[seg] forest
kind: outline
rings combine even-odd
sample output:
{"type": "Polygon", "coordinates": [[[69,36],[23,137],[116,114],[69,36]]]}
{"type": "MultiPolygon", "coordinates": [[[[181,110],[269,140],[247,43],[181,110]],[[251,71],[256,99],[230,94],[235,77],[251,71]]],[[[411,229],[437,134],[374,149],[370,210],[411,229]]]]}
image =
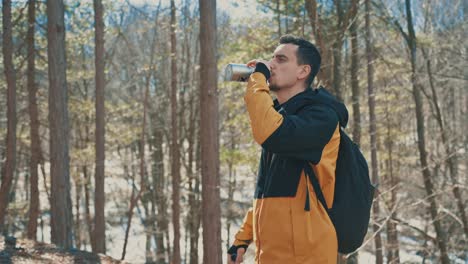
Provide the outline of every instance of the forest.
{"type": "MultiPolygon", "coordinates": [[[[65,251],[78,250],[104,254],[129,263],[226,264],[227,252],[253,200],[261,148],[254,140],[244,99],[246,83],[223,81],[224,66],[230,63],[245,63],[256,58],[270,59],[281,35],[289,34],[302,37],[317,45],[322,57],[322,65],[313,87],[323,86],[348,107],[349,124],[345,131],[360,147],[367,160],[372,183],[377,185],[368,232],[363,244],[355,253],[337,256],[338,263],[468,263],[468,257],[468,14],[468,1],[452,0],[158,0],[151,1],[71,0],[3,0],[0,66],[0,257],[7,237],[54,244],[65,251]]],[[[244,263],[254,263],[255,246],[253,242],[244,258],[244,263]]]]}

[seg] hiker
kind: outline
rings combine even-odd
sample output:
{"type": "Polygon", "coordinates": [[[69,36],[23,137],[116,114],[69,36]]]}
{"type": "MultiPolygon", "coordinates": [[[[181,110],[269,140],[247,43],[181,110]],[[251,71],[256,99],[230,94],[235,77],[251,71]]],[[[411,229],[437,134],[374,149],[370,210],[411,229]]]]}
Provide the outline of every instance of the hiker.
{"type": "Polygon", "coordinates": [[[304,166],[311,166],[320,186],[326,204],[333,205],[335,182],[335,171],[340,141],[340,126],[345,127],[348,119],[347,108],[324,89],[312,89],[311,85],[320,68],[321,58],[317,48],[311,43],[299,37],[287,35],[281,37],[270,61],[260,60],[252,60],[246,65],[256,68],[249,78],[244,98],[249,116],[254,139],[262,148],[254,199],[253,208],[249,209],[231,247],[228,251],[228,264],[241,263],[245,252],[250,243],[254,242],[256,247],[255,263],[265,264],[286,263],[308,264],[337,263],[338,243],[334,226],[328,215],[327,210],[316,196],[311,182],[304,171],[304,166]],[[270,95],[270,91],[275,93],[277,99],[273,101],[270,95]]]}

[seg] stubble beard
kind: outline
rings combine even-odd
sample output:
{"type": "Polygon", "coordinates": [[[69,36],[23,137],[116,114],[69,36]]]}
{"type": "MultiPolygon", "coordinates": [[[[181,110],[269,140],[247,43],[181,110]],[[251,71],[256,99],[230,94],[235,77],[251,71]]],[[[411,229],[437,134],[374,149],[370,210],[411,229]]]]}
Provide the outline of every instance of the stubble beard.
{"type": "Polygon", "coordinates": [[[271,84],[270,82],[269,87],[270,91],[276,92],[280,90],[281,88],[274,84],[271,84]]]}

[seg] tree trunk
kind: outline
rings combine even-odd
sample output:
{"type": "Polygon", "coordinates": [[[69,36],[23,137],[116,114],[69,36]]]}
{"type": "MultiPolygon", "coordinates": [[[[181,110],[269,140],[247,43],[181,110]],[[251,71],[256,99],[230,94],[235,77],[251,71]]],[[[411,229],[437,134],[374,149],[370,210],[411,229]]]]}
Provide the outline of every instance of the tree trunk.
{"type": "MultiPolygon", "coordinates": [[[[433,104],[435,108],[436,120],[440,130],[442,142],[444,148],[445,154],[444,160],[445,160],[448,168],[451,181],[453,188],[452,190],[458,209],[463,226],[464,233],[466,238],[468,238],[468,221],[466,215],[464,202],[460,190],[459,186],[461,186],[458,180],[458,176],[457,159],[456,154],[451,154],[456,151],[454,151],[448,138],[447,128],[443,121],[441,110],[439,106],[438,97],[437,93],[435,89],[434,81],[432,73],[430,56],[429,58],[426,53],[424,49],[422,49],[426,62],[426,67],[428,74],[430,87],[432,92],[432,98],[433,104]]],[[[456,105],[454,101],[452,105],[456,105]]],[[[451,131],[457,131],[456,129],[451,131]]]]}
{"type": "MultiPolygon", "coordinates": [[[[151,201],[154,201],[154,192],[149,188],[150,180],[149,182],[146,166],[142,159],[145,159],[145,152],[144,147],[145,149],[146,144],[142,144],[140,143],[138,148],[140,156],[140,166],[143,166],[143,171],[144,175],[142,175],[141,179],[142,183],[141,186],[145,186],[140,199],[142,205],[144,210],[144,216],[141,217],[146,239],[145,263],[154,263],[153,258],[153,254],[151,248],[151,235],[153,231],[152,229],[154,221],[151,217],[152,217],[152,213],[150,211],[150,205],[151,201]]],[[[151,74],[149,74],[149,78],[151,78],[151,74]]]]}
{"type": "Polygon", "coordinates": [[[35,20],[35,9],[36,0],[30,0],[28,4],[28,31],[27,35],[28,55],[27,77],[28,95],[28,106],[30,122],[31,154],[29,165],[30,177],[30,194],[31,192],[29,211],[27,235],[28,239],[36,240],[37,226],[37,222],[39,214],[39,201],[38,178],[38,174],[39,164],[42,156],[40,136],[39,135],[39,125],[37,99],[37,87],[35,81],[35,52],[34,48],[35,20]]]}
{"type": "Polygon", "coordinates": [[[81,229],[80,209],[81,199],[81,191],[82,185],[79,180],[76,180],[75,183],[75,223],[74,227],[75,233],[75,245],[77,249],[81,249],[82,244],[81,229]]]}
{"type": "Polygon", "coordinates": [[[203,234],[204,264],[214,264],[222,263],[221,254],[220,192],[219,165],[219,146],[218,123],[217,69],[216,46],[216,0],[200,0],[200,29],[200,45],[201,49],[200,60],[201,71],[200,78],[200,104],[201,120],[200,124],[201,134],[201,162],[202,184],[202,210],[203,234]]]}
{"type": "Polygon", "coordinates": [[[193,119],[195,114],[192,108],[194,104],[194,97],[192,96],[189,102],[190,108],[191,110],[189,114],[189,127],[187,141],[188,139],[188,162],[187,171],[189,186],[188,202],[189,204],[189,212],[187,218],[188,226],[188,230],[186,231],[190,233],[190,259],[189,264],[198,264],[198,249],[194,246],[198,243],[193,239],[198,236],[194,233],[199,231],[195,230],[194,221],[194,216],[196,213],[198,208],[196,208],[196,200],[194,187],[194,183],[196,176],[193,167],[194,155],[195,147],[195,123],[193,119]]]}
{"type": "Polygon", "coordinates": [[[188,228],[188,232],[190,232],[190,237],[189,241],[190,245],[190,258],[189,264],[198,264],[198,237],[199,227],[197,224],[197,217],[199,214],[200,209],[197,200],[195,188],[195,183],[196,179],[192,176],[189,182],[189,209],[188,228]]]}
{"type": "MultiPolygon", "coordinates": [[[[83,164],[81,167],[83,178],[83,183],[85,198],[85,214],[86,228],[89,238],[89,242],[92,248],[96,247],[92,244],[95,242],[94,237],[94,223],[90,208],[91,206],[90,200],[91,194],[90,195],[91,183],[91,174],[88,168],[88,164],[83,164]]],[[[84,128],[84,135],[81,134],[82,132],[80,131],[81,145],[80,147],[83,151],[91,143],[90,138],[90,126],[89,128],[90,119],[89,115],[85,115],[84,128]]],[[[83,80],[84,92],[84,100],[88,100],[89,90],[89,84],[87,80],[83,80]]],[[[83,61],[85,61],[84,54],[84,48],[82,45],[83,61]]],[[[84,70],[87,66],[83,63],[82,66],[84,70]]]]}
{"type": "Polygon", "coordinates": [[[135,189],[136,188],[132,187],[132,191],[128,215],[128,222],[125,234],[124,243],[121,260],[125,260],[126,250],[128,241],[129,233],[133,216],[133,211],[138,202],[147,190],[145,177],[146,173],[145,156],[145,148],[146,124],[149,96],[149,81],[151,77],[152,69],[153,53],[152,51],[150,61],[150,67],[148,75],[146,79],[146,83],[144,92],[143,103],[143,118],[141,134],[139,142],[138,141],[140,151],[139,152],[139,162],[140,184],[140,189],[135,195],[135,189]]]}
{"type": "Polygon", "coordinates": [[[174,234],[173,239],[173,251],[172,264],[181,264],[180,245],[180,207],[179,203],[180,195],[180,165],[178,137],[178,130],[177,126],[178,122],[177,109],[177,64],[176,21],[176,10],[174,0],[171,0],[171,31],[170,35],[171,41],[171,132],[172,136],[171,143],[171,163],[172,185],[172,214],[173,230],[174,234]]]}
{"type": "MultiPolygon", "coordinates": [[[[464,136],[464,143],[465,159],[464,157],[465,163],[465,173],[464,180],[465,178],[465,183],[461,183],[466,185],[466,180],[468,177],[468,134],[463,132],[464,136]]],[[[465,127],[462,127],[463,131],[468,131],[468,87],[465,86],[465,90],[464,95],[465,104],[464,115],[462,115],[462,117],[464,116],[464,121],[465,127]]],[[[463,7],[463,11],[464,25],[468,24],[468,2],[464,0],[463,7]]],[[[468,67],[464,67],[464,79],[468,81],[468,67]]],[[[468,54],[468,44],[466,41],[465,43],[465,48],[464,46],[465,54],[468,54]]],[[[465,241],[468,240],[468,237],[465,237],[465,241]]]]}
{"type": "Polygon", "coordinates": [[[197,125],[199,109],[197,106],[198,100],[198,96],[194,93],[190,98],[188,107],[189,107],[188,127],[187,136],[188,145],[187,152],[188,156],[187,167],[186,165],[189,186],[188,195],[189,212],[187,216],[189,239],[189,264],[198,264],[199,259],[198,254],[199,224],[200,206],[199,189],[197,189],[199,182],[199,171],[196,166],[198,156],[197,147],[197,125]]]}
{"type": "Polygon", "coordinates": [[[449,264],[450,260],[448,256],[446,241],[437,210],[438,206],[434,196],[434,187],[428,165],[425,141],[425,129],[423,108],[423,104],[419,88],[416,66],[416,51],[417,47],[416,42],[416,38],[412,19],[411,4],[410,0],[405,0],[407,20],[408,34],[404,35],[406,39],[410,53],[411,67],[412,72],[411,76],[412,86],[412,91],[415,103],[416,118],[417,124],[418,146],[425,189],[430,203],[430,212],[437,237],[437,242],[440,252],[441,263],[445,264],[449,264]]]}
{"type": "Polygon", "coordinates": [[[94,240],[95,240],[93,252],[105,254],[106,250],[105,219],[105,214],[104,210],[105,206],[105,126],[105,109],[104,105],[105,97],[105,75],[104,70],[105,66],[104,55],[104,32],[103,9],[101,0],[94,0],[95,22],[95,73],[96,93],[95,104],[96,116],[95,123],[96,127],[95,138],[96,163],[95,168],[95,195],[94,240]]]}
{"type": "MultiPolygon", "coordinates": [[[[368,98],[370,125],[369,131],[370,135],[371,155],[372,180],[374,184],[378,184],[379,180],[378,170],[377,149],[377,137],[375,109],[375,94],[373,84],[374,73],[373,62],[373,53],[370,26],[370,0],[366,0],[365,4],[366,10],[365,14],[366,36],[367,69],[368,85],[368,98]]],[[[375,245],[376,261],[377,264],[383,264],[383,255],[382,240],[378,225],[377,223],[373,225],[374,232],[378,232],[375,236],[374,241],[375,245]]],[[[373,209],[374,219],[378,219],[380,214],[379,200],[377,199],[373,205],[373,209]]]]}
{"type": "MultiPolygon", "coordinates": [[[[231,225],[234,219],[233,214],[233,210],[234,192],[236,188],[236,175],[234,167],[234,162],[235,158],[232,157],[227,160],[228,174],[228,190],[227,209],[227,213],[226,220],[227,224],[226,229],[227,235],[226,248],[230,247],[232,242],[230,240],[231,236],[230,233],[231,225]]],[[[233,125],[229,127],[230,139],[229,150],[232,154],[237,148],[236,139],[236,129],[233,125]]],[[[233,117],[230,112],[228,115],[228,120],[233,117]]]]}
{"type": "Polygon", "coordinates": [[[93,238],[94,234],[93,233],[93,222],[91,214],[90,205],[90,175],[89,175],[87,166],[83,166],[82,168],[83,172],[83,178],[85,179],[84,183],[85,201],[85,216],[89,238],[90,243],[92,248],[95,240],[93,238]]]}
{"type": "Polygon", "coordinates": [[[352,22],[350,26],[351,44],[351,70],[350,68],[351,76],[352,99],[353,117],[353,139],[359,146],[361,135],[361,124],[360,101],[360,91],[358,78],[359,56],[358,36],[357,29],[358,29],[357,16],[355,15],[352,22]]]}
{"type": "Polygon", "coordinates": [[[278,38],[282,36],[281,25],[281,19],[280,4],[280,0],[276,0],[276,7],[277,19],[276,17],[278,28],[278,38]]]}
{"type": "Polygon", "coordinates": [[[283,0],[284,4],[284,8],[285,20],[284,19],[285,23],[285,34],[289,34],[290,33],[289,29],[288,20],[288,0],[283,0]]]}
{"type": "Polygon", "coordinates": [[[335,41],[333,45],[333,53],[332,51],[333,57],[333,77],[332,79],[333,87],[332,87],[338,100],[342,102],[344,97],[343,98],[343,94],[341,86],[341,82],[342,77],[341,70],[342,54],[342,50],[343,42],[342,37],[338,37],[335,41]]]}
{"type": "Polygon", "coordinates": [[[3,9],[2,7],[3,19],[2,18],[3,27],[3,43],[2,48],[4,64],[4,71],[7,82],[7,126],[6,149],[6,161],[2,170],[2,179],[0,189],[0,233],[7,233],[5,225],[5,220],[9,199],[10,190],[12,185],[16,164],[16,128],[17,124],[16,107],[16,74],[13,62],[13,55],[14,51],[12,33],[12,26],[11,1],[7,0],[2,0],[3,9]]]}
{"type": "MultiPolygon", "coordinates": [[[[197,173],[195,174],[194,191],[194,204],[193,208],[194,214],[192,221],[192,225],[193,235],[191,238],[191,264],[198,264],[198,247],[199,233],[201,221],[202,213],[201,207],[200,182],[200,176],[198,172],[201,171],[201,148],[199,140],[197,145],[196,143],[195,152],[196,155],[195,160],[195,170],[197,173]]],[[[197,134],[200,139],[200,130],[198,130],[197,134]]]]}
{"type": "Polygon", "coordinates": [[[49,122],[50,144],[51,182],[51,241],[61,247],[68,249],[72,247],[72,209],[70,193],[69,164],[69,129],[67,93],[65,43],[64,5],[62,0],[47,0],[48,31],[47,33],[48,43],[49,101],[49,122]]]}
{"type": "MultiPolygon", "coordinates": [[[[163,159],[163,125],[156,121],[153,130],[153,138],[152,142],[153,146],[152,151],[152,172],[153,188],[155,191],[155,203],[157,208],[156,221],[157,228],[155,231],[156,255],[156,264],[162,264],[166,263],[165,252],[164,235],[167,230],[167,216],[166,207],[167,209],[165,194],[164,168],[163,159]]],[[[155,116],[152,120],[157,120],[155,116]]]]}
{"type": "MultiPolygon", "coordinates": [[[[144,217],[142,217],[142,222],[144,230],[146,242],[145,245],[145,263],[150,264],[154,263],[154,255],[152,251],[151,240],[152,233],[153,231],[152,226],[153,228],[154,219],[152,219],[153,214],[151,212],[151,208],[150,208],[153,195],[153,191],[149,188],[148,188],[141,198],[141,202],[144,212],[144,217]]],[[[149,181],[147,175],[145,175],[145,185],[149,187],[149,181]]]]}
{"type": "Polygon", "coordinates": [[[319,48],[321,56],[321,66],[319,71],[317,75],[317,80],[327,87],[331,84],[332,76],[331,58],[329,50],[324,36],[322,32],[322,22],[319,14],[318,13],[316,0],[305,0],[305,7],[307,11],[311,25],[313,29],[315,41],[319,48]]]}
{"type": "MultiPolygon", "coordinates": [[[[387,223],[387,244],[386,248],[387,254],[387,263],[394,264],[400,264],[399,251],[398,233],[397,226],[397,222],[393,219],[397,219],[397,211],[392,209],[397,206],[397,194],[399,182],[398,178],[394,175],[394,171],[393,150],[394,143],[392,133],[392,127],[390,119],[390,115],[388,107],[386,107],[385,112],[386,118],[387,130],[386,147],[388,154],[387,170],[390,182],[391,196],[390,200],[389,207],[392,213],[390,219],[387,223]]],[[[400,126],[396,131],[401,131],[401,123],[397,124],[400,126]]]]}
{"type": "MultiPolygon", "coordinates": [[[[131,192],[129,208],[127,215],[128,216],[127,225],[125,232],[123,249],[122,251],[121,260],[124,260],[126,255],[126,250],[128,242],[129,234],[131,227],[132,220],[133,216],[133,210],[141,195],[141,188],[136,195],[135,192],[135,188],[136,174],[133,168],[132,168],[130,168],[131,178],[131,188],[132,188],[131,192]]],[[[131,151],[131,163],[131,167],[133,167],[134,162],[133,161],[133,151],[131,151]]]]}

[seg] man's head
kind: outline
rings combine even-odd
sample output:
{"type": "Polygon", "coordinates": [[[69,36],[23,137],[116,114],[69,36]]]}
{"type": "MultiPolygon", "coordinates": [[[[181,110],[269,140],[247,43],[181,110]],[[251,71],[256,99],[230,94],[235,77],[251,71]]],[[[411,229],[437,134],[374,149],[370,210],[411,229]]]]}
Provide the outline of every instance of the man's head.
{"type": "Polygon", "coordinates": [[[309,87],[312,83],[320,68],[321,58],[317,48],[311,43],[301,38],[289,35],[285,35],[280,38],[279,45],[275,50],[272,58],[270,62],[271,71],[270,88],[272,91],[276,91],[297,85],[299,83],[304,83],[304,88],[309,87]]]}

